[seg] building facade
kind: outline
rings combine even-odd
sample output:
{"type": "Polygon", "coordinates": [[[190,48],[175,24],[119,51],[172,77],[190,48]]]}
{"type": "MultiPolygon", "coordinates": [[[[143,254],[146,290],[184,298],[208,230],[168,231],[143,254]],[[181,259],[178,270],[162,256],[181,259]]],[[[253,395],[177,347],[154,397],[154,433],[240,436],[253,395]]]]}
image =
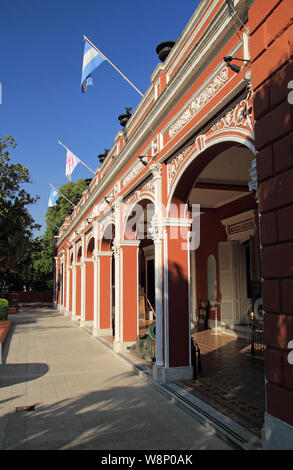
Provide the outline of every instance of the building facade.
{"type": "Polygon", "coordinates": [[[121,351],[134,344],[139,333],[139,321],[156,319],[156,362],[153,368],[153,378],[162,383],[192,379],[190,324],[198,320],[198,306],[202,302],[210,302],[209,328],[234,328],[244,323],[251,311],[261,303],[264,315],[266,390],[266,410],[263,438],[263,448],[293,448],[293,366],[290,362],[290,342],[293,338],[293,303],[290,295],[293,285],[292,106],[288,100],[290,75],[292,71],[293,9],[290,0],[234,0],[202,0],[178,40],[154,70],[149,88],[121,131],[115,136],[114,143],[71,216],[67,217],[59,232],[56,261],[56,300],[61,311],[80,321],[80,326],[91,326],[93,336],[114,336],[114,350],[121,351]]]}

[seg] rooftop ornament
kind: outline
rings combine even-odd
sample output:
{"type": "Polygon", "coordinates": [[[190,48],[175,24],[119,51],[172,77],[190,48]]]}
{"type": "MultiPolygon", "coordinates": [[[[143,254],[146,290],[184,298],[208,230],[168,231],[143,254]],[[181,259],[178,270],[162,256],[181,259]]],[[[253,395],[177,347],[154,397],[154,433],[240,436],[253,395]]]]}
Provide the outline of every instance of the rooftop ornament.
{"type": "Polygon", "coordinates": [[[131,112],[132,108],[130,106],[129,108],[125,107],[126,113],[124,113],[119,116],[118,117],[119,122],[120,120],[120,124],[122,127],[126,127],[125,126],[131,116],[130,110],[131,112]]]}
{"type": "Polygon", "coordinates": [[[164,62],[167,57],[175,44],[175,42],[173,41],[163,41],[165,42],[161,42],[156,48],[156,51],[161,61],[164,62]]]}
{"type": "Polygon", "coordinates": [[[106,157],[109,151],[109,149],[104,149],[104,153],[98,155],[99,160],[101,164],[102,164],[106,157]]]}

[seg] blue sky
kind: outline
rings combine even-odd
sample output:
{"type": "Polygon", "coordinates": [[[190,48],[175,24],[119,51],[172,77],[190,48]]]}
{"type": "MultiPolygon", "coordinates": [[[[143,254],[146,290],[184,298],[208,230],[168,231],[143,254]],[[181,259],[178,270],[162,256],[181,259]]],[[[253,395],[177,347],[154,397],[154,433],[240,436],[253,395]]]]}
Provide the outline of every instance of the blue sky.
{"type": "MultiPolygon", "coordinates": [[[[12,135],[19,146],[11,154],[12,160],[29,168],[33,182],[25,188],[34,195],[40,195],[40,200],[29,209],[36,222],[42,225],[41,234],[45,228],[45,217],[50,189],[49,182],[57,187],[67,182],[65,175],[65,151],[57,142],[58,138],[94,170],[99,166],[97,155],[112,147],[116,133],[122,129],[117,118],[128,106],[134,110],[140,99],[140,95],[105,61],[93,74],[94,85],[83,95],[80,90],[81,70],[84,45],[83,34],[87,36],[134,84],[144,94],[150,83],[150,76],[159,62],[155,49],[158,44],[165,40],[177,40],[200,1],[150,0],[144,2],[132,0],[13,0],[1,0],[0,57],[0,81],[2,85],[2,103],[0,107],[0,135],[12,135]]],[[[93,175],[80,163],[73,172],[72,181],[82,178],[89,178],[93,175]]]]}

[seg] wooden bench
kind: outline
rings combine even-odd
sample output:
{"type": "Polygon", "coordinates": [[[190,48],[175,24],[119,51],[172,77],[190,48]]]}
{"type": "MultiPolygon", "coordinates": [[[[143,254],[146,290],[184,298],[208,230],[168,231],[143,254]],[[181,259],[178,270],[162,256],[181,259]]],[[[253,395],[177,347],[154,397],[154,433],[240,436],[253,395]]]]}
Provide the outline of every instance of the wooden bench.
{"type": "Polygon", "coordinates": [[[11,321],[9,320],[3,320],[5,321],[0,321],[0,364],[2,364],[2,350],[4,342],[10,330],[11,326],[11,321]]]}

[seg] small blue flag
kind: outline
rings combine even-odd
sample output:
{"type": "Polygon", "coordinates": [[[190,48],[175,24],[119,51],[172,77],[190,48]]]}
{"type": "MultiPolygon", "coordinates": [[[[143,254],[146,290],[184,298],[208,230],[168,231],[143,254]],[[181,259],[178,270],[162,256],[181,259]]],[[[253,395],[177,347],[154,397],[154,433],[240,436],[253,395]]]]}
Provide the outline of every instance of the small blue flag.
{"type": "Polygon", "coordinates": [[[48,207],[52,207],[56,204],[56,200],[57,200],[59,196],[58,192],[52,189],[51,190],[48,202],[48,207]]]}
{"type": "Polygon", "coordinates": [[[81,91],[86,93],[88,85],[93,85],[91,74],[105,59],[92,47],[86,41],[85,44],[82,69],[81,86],[81,91]]]}

